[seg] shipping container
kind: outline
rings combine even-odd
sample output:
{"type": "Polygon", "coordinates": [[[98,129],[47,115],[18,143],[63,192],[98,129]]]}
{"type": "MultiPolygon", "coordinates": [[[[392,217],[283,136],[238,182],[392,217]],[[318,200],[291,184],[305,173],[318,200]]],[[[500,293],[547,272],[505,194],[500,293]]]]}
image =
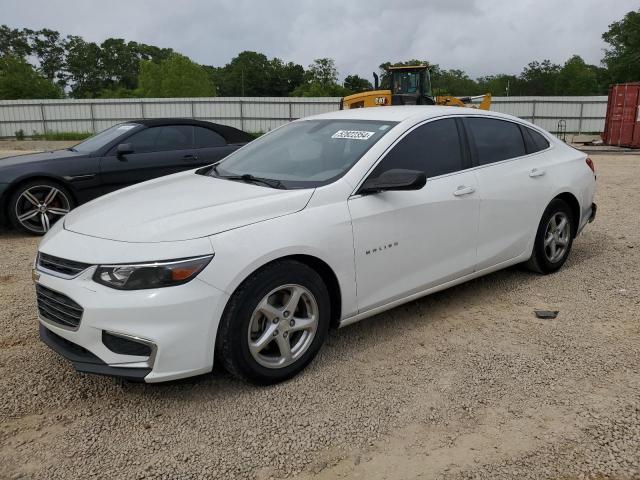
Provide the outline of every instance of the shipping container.
{"type": "Polygon", "coordinates": [[[609,91],[605,127],[602,137],[605,144],[635,148],[640,148],[640,82],[635,82],[631,83],[612,85],[609,91]]]}

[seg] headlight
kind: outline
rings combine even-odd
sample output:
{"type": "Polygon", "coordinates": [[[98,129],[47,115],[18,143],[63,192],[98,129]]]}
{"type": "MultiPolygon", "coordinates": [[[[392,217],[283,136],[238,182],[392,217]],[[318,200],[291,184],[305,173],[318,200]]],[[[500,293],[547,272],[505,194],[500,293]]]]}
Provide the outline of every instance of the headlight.
{"type": "Polygon", "coordinates": [[[102,265],[98,266],[93,276],[93,281],[115,289],[126,290],[148,289],[166,287],[184,284],[195,278],[198,273],[203,270],[213,257],[213,255],[176,260],[153,262],[141,264],[115,265],[102,265]]]}

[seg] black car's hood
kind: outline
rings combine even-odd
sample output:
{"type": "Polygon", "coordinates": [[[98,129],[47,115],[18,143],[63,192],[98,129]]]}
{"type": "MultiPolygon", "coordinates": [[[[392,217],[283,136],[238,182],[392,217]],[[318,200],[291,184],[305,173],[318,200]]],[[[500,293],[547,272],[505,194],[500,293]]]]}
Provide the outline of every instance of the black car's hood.
{"type": "Polygon", "coordinates": [[[64,149],[66,150],[59,150],[13,156],[0,159],[0,169],[6,167],[22,165],[30,163],[36,163],[52,161],[61,159],[85,156],[86,154],[64,149]]]}

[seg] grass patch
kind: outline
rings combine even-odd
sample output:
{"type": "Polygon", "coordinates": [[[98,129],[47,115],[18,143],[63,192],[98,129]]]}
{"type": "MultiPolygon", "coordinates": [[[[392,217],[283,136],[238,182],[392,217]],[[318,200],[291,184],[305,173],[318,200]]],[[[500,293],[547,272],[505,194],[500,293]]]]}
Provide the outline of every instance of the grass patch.
{"type": "Polygon", "coordinates": [[[93,135],[92,133],[88,132],[48,132],[44,134],[35,134],[30,137],[34,140],[61,141],[68,141],[83,140],[93,135]]]}

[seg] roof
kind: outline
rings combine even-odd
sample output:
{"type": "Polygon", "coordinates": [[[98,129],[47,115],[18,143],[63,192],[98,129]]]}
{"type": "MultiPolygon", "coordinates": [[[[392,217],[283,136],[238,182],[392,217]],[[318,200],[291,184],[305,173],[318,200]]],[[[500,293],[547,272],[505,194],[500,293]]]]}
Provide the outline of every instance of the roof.
{"type": "Polygon", "coordinates": [[[136,119],[125,122],[128,123],[135,123],[149,127],[155,126],[172,125],[191,125],[200,126],[215,131],[224,137],[230,143],[243,143],[252,141],[255,138],[248,133],[233,127],[228,126],[206,121],[186,118],[154,118],[152,119],[136,119]]]}
{"type": "Polygon", "coordinates": [[[342,110],[308,117],[305,119],[339,119],[370,120],[400,122],[406,120],[413,119],[418,121],[441,116],[460,115],[485,115],[510,119],[514,119],[515,117],[497,112],[483,110],[474,108],[470,108],[450,106],[386,106],[382,107],[361,108],[342,110]]]}
{"type": "Polygon", "coordinates": [[[415,64],[417,65],[412,65],[394,66],[390,66],[385,69],[389,70],[400,70],[421,69],[428,69],[428,65],[424,64],[415,64]]]}

